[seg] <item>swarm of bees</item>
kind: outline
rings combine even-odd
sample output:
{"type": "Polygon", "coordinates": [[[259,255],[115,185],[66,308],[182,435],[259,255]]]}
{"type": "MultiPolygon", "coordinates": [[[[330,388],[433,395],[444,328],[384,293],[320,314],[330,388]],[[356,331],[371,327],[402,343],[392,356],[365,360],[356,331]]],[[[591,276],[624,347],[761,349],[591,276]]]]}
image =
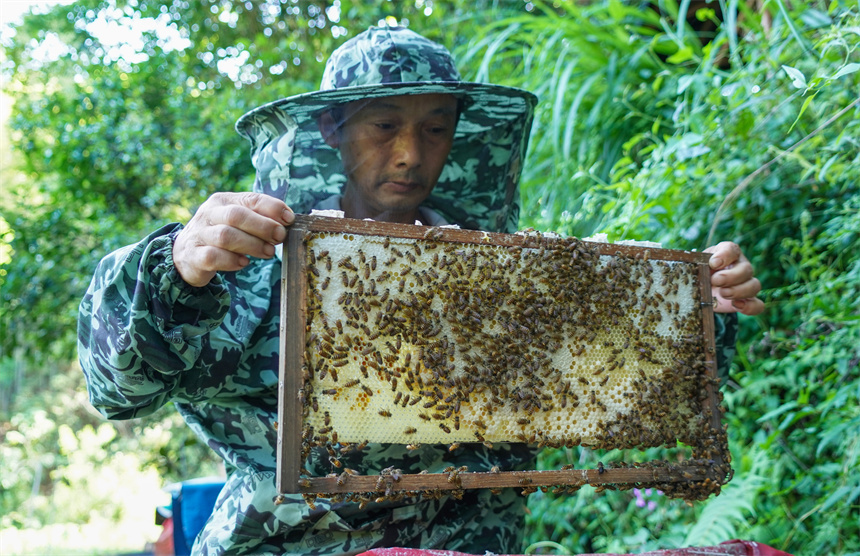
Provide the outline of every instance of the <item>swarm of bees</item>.
{"type": "MultiPolygon", "coordinates": [[[[697,263],[649,258],[647,250],[630,256],[575,239],[528,234],[511,244],[449,242],[435,227],[423,239],[326,232],[312,232],[305,238],[307,289],[307,323],[301,395],[303,404],[302,461],[314,450],[326,450],[339,486],[347,484],[351,474],[342,469],[341,455],[366,448],[368,443],[445,444],[452,452],[469,443],[519,442],[552,448],[583,446],[600,449],[687,445],[693,448],[691,462],[727,461],[726,433],[714,423],[706,392],[714,392],[702,326],[702,298],[697,263]]],[[[699,499],[719,490],[720,482],[679,482],[658,484],[668,495],[699,499]]],[[[374,501],[402,496],[389,472],[374,493],[351,493],[346,499],[374,501]]],[[[580,484],[557,485],[556,492],[575,492],[580,484]]],[[[450,471],[457,489],[464,470],[450,471]]],[[[309,503],[322,494],[306,494],[309,503]]],[[[729,475],[728,463],[717,473],[729,475]]]]}

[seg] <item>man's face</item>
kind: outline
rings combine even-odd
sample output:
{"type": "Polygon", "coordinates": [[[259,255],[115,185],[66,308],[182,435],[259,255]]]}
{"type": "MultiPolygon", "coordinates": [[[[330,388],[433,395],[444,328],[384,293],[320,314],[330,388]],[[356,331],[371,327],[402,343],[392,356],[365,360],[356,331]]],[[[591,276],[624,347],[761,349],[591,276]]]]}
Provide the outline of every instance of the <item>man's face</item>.
{"type": "Polygon", "coordinates": [[[430,194],[440,175],[452,146],[454,133],[457,123],[457,101],[452,95],[440,94],[400,96],[349,103],[344,109],[342,126],[329,143],[340,149],[347,180],[342,206],[348,217],[411,223],[418,217],[417,208],[430,194]]]}

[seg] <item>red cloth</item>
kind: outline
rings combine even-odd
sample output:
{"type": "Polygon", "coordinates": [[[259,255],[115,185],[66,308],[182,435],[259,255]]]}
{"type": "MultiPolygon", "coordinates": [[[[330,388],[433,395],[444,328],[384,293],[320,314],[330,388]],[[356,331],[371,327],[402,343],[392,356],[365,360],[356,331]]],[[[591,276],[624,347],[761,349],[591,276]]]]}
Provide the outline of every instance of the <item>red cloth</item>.
{"type": "MultiPolygon", "coordinates": [[[[792,555],[757,542],[751,541],[732,540],[722,543],[718,546],[698,547],[652,551],[641,553],[637,556],[792,556],[792,555]]],[[[360,554],[359,556],[477,556],[454,551],[401,548],[383,548],[381,549],[374,549],[360,554]]],[[[629,556],[627,555],[611,554],[595,555],[581,554],[578,556],[629,556]]]]}
{"type": "Polygon", "coordinates": [[[162,525],[162,530],[160,535],[153,548],[153,556],[174,556],[175,552],[173,540],[174,527],[172,517],[166,518],[162,525]]]}

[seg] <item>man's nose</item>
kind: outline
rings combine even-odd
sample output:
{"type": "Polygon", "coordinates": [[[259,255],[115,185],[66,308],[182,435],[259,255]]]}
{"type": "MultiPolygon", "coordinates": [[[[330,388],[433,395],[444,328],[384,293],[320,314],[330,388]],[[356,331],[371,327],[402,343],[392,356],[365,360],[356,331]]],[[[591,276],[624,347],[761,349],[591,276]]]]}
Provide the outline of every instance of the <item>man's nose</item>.
{"type": "Polygon", "coordinates": [[[409,128],[404,128],[399,131],[394,140],[392,151],[392,159],[396,166],[415,167],[420,165],[422,156],[420,140],[420,136],[418,132],[409,128]]]}

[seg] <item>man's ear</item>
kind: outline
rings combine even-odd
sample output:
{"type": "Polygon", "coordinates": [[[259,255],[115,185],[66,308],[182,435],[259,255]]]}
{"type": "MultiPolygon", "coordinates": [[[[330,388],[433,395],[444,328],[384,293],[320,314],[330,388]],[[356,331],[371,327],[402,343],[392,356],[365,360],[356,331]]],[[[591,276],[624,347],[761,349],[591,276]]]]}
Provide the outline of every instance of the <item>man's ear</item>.
{"type": "Polygon", "coordinates": [[[338,127],[331,110],[329,110],[320,115],[318,119],[318,126],[321,134],[325,142],[331,147],[337,149],[339,146],[338,127]]]}

